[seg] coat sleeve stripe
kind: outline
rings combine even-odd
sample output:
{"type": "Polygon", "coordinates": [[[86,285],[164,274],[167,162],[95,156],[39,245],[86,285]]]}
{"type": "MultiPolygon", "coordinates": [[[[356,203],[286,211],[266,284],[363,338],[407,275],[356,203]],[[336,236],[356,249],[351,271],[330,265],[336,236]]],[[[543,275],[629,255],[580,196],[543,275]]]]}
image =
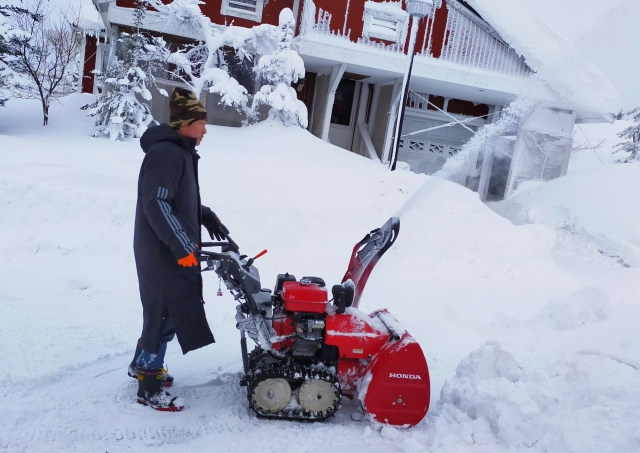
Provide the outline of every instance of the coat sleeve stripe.
{"type": "Polygon", "coordinates": [[[174,223],[176,219],[168,212],[170,208],[167,202],[161,200],[157,200],[159,204],[161,210],[167,222],[170,226],[173,232],[183,246],[186,251],[190,252],[189,247],[189,243],[181,233],[174,223]]]}
{"type": "Polygon", "coordinates": [[[160,187],[158,189],[157,200],[161,211],[172,230],[186,251],[189,253],[193,252],[195,249],[186,235],[178,220],[172,214],[170,205],[165,200],[168,193],[167,189],[160,187]]]}

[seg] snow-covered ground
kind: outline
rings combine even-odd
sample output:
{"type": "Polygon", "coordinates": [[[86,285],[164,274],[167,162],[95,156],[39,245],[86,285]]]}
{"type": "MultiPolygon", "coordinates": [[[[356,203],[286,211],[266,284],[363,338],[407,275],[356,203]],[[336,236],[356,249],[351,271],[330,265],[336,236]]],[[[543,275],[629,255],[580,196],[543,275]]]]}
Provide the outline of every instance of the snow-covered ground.
{"type": "MultiPolygon", "coordinates": [[[[401,215],[401,236],[375,269],[362,299],[361,310],[387,307],[420,343],[429,363],[433,388],[430,414],[419,426],[407,431],[372,429],[367,422],[351,421],[354,406],[347,402],[335,418],[319,424],[257,420],[248,410],[244,388],[236,385],[241,363],[232,297],[216,297],[218,281],[205,273],[205,309],[218,343],[182,356],[176,343],[170,343],[166,361],[176,381],[172,391],[187,398],[184,412],[158,413],[135,403],[136,382],[125,375],[142,323],[132,248],[137,173],[143,156],[136,141],[116,142],[88,137],[93,125],[77,108],[93,98],[75,94],[52,108],[50,125],[42,128],[37,102],[12,100],[0,113],[0,405],[0,451],[17,452],[191,452],[309,452],[327,448],[334,452],[479,452],[524,451],[571,453],[640,452],[640,269],[640,238],[637,227],[640,214],[640,164],[602,165],[583,152],[575,154],[570,176],[528,189],[507,202],[485,206],[473,192],[447,181],[403,171],[388,172],[383,166],[320,141],[303,130],[266,123],[243,129],[211,127],[200,148],[202,199],[218,213],[246,254],[268,249],[269,253],[257,261],[265,287],[271,286],[278,272],[320,276],[333,283],[342,278],[353,244],[394,214],[401,215]]],[[[587,135],[597,133],[584,125],[587,135]]]]}

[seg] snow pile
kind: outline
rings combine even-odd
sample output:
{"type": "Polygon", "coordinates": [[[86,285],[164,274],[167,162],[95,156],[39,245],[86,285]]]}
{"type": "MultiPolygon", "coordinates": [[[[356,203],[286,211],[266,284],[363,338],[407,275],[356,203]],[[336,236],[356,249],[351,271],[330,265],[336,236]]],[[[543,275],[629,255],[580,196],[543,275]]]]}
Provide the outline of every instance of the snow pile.
{"type": "Polygon", "coordinates": [[[601,253],[611,256],[617,256],[625,263],[632,266],[640,266],[640,210],[636,207],[640,206],[640,163],[610,165],[572,174],[526,190],[508,200],[495,205],[496,210],[502,212],[517,223],[536,222],[555,230],[561,230],[599,247],[601,253]]]}
{"type": "Polygon", "coordinates": [[[469,0],[470,5],[521,55],[525,57],[528,65],[535,71],[540,79],[548,84],[565,98],[558,97],[559,101],[567,101],[574,105],[583,107],[595,112],[613,114],[619,112],[621,108],[620,96],[611,83],[594,64],[589,61],[586,54],[578,51],[562,36],[519,0],[469,0]]]}
{"type": "Polygon", "coordinates": [[[640,383],[634,368],[606,357],[591,354],[576,356],[565,362],[552,361],[534,366],[519,363],[514,356],[497,343],[489,342],[469,355],[457,368],[455,377],[446,383],[442,390],[441,403],[434,418],[433,430],[448,436],[461,436],[468,444],[493,448],[506,447],[542,451],[581,453],[624,452],[636,451],[639,442],[634,421],[640,417],[639,400],[640,383]]]}

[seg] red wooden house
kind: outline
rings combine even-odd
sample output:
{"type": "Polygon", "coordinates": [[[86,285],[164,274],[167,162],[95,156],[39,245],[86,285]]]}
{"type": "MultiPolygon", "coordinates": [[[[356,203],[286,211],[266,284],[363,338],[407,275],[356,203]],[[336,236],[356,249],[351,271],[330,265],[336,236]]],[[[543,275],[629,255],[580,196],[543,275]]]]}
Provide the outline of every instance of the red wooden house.
{"type": "MultiPolygon", "coordinates": [[[[213,23],[223,27],[229,24],[248,27],[261,23],[277,24],[279,12],[286,7],[291,8],[297,20],[296,32],[302,45],[300,53],[305,63],[306,77],[296,85],[300,99],[309,107],[309,129],[314,135],[353,152],[384,162],[388,161],[398,106],[408,38],[409,16],[404,9],[404,2],[384,2],[363,0],[207,0],[201,9],[213,23]]],[[[527,80],[533,72],[524,59],[464,0],[434,0],[434,7],[429,16],[420,22],[409,97],[402,134],[403,138],[399,158],[417,172],[432,174],[441,168],[448,157],[455,155],[477,129],[495,119],[503,107],[527,90],[527,80]]],[[[557,132],[551,127],[545,132],[570,138],[575,122],[604,121],[601,113],[554,104],[550,95],[544,108],[549,123],[563,124],[557,132]]],[[[120,29],[133,26],[132,0],[93,0],[105,23],[107,41],[112,42],[120,29]]],[[[483,198],[501,198],[506,188],[498,187],[498,194],[491,195],[490,182],[495,165],[505,165],[500,155],[489,154],[479,159],[478,168],[472,171],[469,185],[480,191],[483,198]]],[[[242,119],[237,113],[219,106],[215,95],[207,94],[205,100],[212,124],[238,126],[242,119]]],[[[161,19],[149,13],[144,28],[164,35],[167,41],[177,43],[199,38],[186,30],[166,30],[161,19]]],[[[168,116],[166,98],[154,98],[152,110],[157,120],[164,121],[168,116]]],[[[94,43],[97,48],[95,65],[100,68],[109,54],[109,44],[94,43]]],[[[515,140],[508,136],[506,142],[495,144],[513,154],[515,140]]],[[[566,173],[566,165],[562,162],[551,178],[566,173]]],[[[251,91],[257,88],[249,79],[243,82],[251,91]]],[[[96,89],[90,81],[82,89],[91,92],[96,89]]],[[[517,185],[517,175],[511,176],[511,185],[517,185]]],[[[162,81],[169,89],[175,82],[162,81]]],[[[95,64],[87,59],[86,70],[95,64]]]]}

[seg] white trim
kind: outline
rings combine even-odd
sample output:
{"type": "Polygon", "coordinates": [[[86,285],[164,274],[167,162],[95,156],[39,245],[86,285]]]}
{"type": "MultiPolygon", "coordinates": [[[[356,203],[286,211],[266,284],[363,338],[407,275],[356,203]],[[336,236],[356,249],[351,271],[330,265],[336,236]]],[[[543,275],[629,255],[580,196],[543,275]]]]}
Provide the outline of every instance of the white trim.
{"type": "Polygon", "coordinates": [[[361,136],[362,141],[367,157],[375,161],[380,162],[380,160],[373,144],[366,126],[362,121],[357,124],[357,129],[361,136]]]}
{"type": "Polygon", "coordinates": [[[326,103],[326,110],[324,113],[324,117],[322,127],[321,139],[328,142],[329,140],[329,130],[332,110],[335,98],[335,94],[340,81],[341,80],[346,68],[346,64],[343,63],[332,67],[329,84],[329,88],[326,103]]]}
{"type": "Polygon", "coordinates": [[[221,0],[221,14],[225,16],[231,16],[254,21],[260,23],[262,19],[262,15],[264,3],[264,0],[255,0],[255,11],[247,10],[240,8],[234,7],[234,4],[252,3],[252,0],[221,0]]]}
{"type": "Polygon", "coordinates": [[[400,78],[394,81],[390,107],[388,120],[386,127],[385,137],[382,152],[382,157],[381,162],[386,165],[389,161],[390,149],[392,145],[392,140],[398,112],[398,108],[400,103],[400,99],[402,83],[402,79],[400,78]]]}

